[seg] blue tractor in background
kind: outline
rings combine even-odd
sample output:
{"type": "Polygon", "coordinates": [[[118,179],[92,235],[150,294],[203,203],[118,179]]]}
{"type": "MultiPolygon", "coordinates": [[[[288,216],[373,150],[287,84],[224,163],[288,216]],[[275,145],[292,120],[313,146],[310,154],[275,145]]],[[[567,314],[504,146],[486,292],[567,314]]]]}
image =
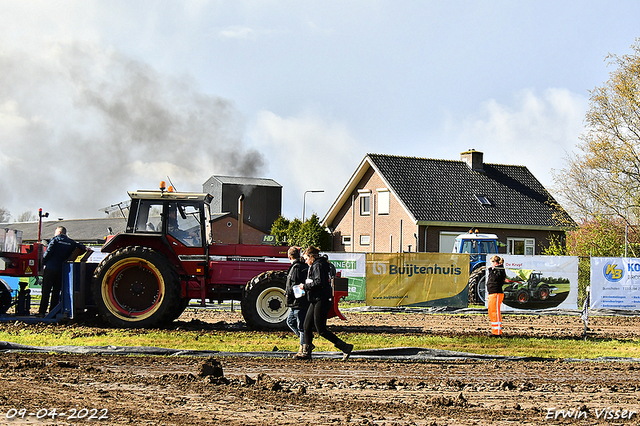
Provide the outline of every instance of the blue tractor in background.
{"type": "Polygon", "coordinates": [[[480,233],[477,230],[457,236],[454,244],[453,253],[466,253],[470,255],[469,284],[469,304],[479,304],[484,305],[486,296],[486,254],[497,254],[499,244],[497,235],[480,233]]]}

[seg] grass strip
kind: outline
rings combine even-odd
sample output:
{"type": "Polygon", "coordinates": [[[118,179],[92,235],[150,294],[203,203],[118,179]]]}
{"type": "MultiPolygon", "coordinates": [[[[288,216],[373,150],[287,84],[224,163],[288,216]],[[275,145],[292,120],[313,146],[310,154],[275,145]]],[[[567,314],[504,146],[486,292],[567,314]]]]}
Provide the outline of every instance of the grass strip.
{"type": "MultiPolygon", "coordinates": [[[[179,349],[233,352],[282,350],[297,351],[298,341],[290,332],[218,331],[131,330],[86,329],[78,328],[60,330],[50,328],[43,330],[24,329],[13,331],[0,331],[0,340],[32,346],[59,346],[64,345],[87,346],[146,346],[179,349]]],[[[355,349],[369,349],[403,347],[419,347],[471,353],[504,356],[520,356],[550,358],[567,358],[590,359],[601,357],[613,357],[640,358],[640,346],[637,340],[594,339],[585,341],[580,339],[563,339],[508,337],[500,339],[478,336],[442,337],[443,336],[350,333],[338,335],[342,338],[355,345],[355,349]]],[[[313,341],[319,351],[336,351],[332,344],[321,338],[317,338],[313,341]]]]}

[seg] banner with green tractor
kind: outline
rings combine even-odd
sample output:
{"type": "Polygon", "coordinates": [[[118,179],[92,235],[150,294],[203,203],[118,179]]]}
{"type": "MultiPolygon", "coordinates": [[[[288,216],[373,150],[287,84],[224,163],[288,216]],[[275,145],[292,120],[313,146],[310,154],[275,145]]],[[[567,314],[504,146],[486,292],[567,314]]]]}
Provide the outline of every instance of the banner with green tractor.
{"type": "Polygon", "coordinates": [[[503,303],[505,305],[504,310],[576,309],[578,292],[578,257],[572,256],[528,256],[504,255],[504,265],[507,278],[503,287],[505,297],[503,303]]]}

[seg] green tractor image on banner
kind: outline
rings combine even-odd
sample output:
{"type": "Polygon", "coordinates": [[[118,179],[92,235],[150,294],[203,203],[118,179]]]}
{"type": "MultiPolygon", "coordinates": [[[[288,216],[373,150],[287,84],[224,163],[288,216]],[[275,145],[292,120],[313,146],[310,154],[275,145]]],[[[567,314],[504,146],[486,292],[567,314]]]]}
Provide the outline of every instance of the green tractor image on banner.
{"type": "Polygon", "coordinates": [[[569,293],[569,279],[563,278],[547,278],[543,277],[542,273],[529,269],[507,269],[507,272],[516,273],[515,277],[507,277],[503,289],[505,296],[503,303],[513,308],[524,309],[544,309],[558,306],[566,299],[569,293]]]}

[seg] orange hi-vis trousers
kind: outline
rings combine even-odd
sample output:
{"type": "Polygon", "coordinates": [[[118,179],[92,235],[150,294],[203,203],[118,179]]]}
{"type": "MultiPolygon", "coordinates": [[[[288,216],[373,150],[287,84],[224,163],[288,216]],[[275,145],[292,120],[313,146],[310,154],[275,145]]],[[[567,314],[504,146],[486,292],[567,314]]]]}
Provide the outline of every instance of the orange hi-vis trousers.
{"type": "Polygon", "coordinates": [[[488,295],[488,313],[491,324],[491,330],[492,334],[497,335],[502,335],[502,324],[501,309],[501,305],[504,299],[504,293],[493,293],[488,295]]]}

